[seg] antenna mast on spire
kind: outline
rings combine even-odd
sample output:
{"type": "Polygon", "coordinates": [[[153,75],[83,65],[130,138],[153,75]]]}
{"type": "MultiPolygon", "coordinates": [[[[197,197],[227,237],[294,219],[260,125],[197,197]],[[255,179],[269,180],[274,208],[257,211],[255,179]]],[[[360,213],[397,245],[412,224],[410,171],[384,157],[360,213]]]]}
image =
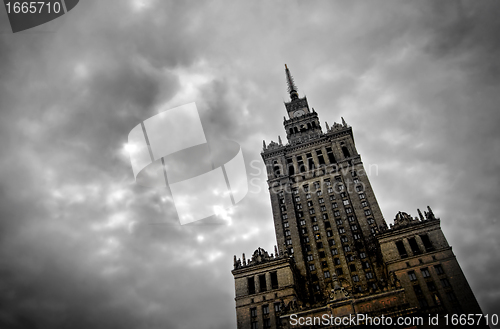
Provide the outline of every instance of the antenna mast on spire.
{"type": "Polygon", "coordinates": [[[286,64],[285,65],[285,69],[288,88],[288,91],[290,94],[291,99],[293,100],[298,98],[298,92],[297,94],[298,89],[295,84],[294,80],[286,64]]]}

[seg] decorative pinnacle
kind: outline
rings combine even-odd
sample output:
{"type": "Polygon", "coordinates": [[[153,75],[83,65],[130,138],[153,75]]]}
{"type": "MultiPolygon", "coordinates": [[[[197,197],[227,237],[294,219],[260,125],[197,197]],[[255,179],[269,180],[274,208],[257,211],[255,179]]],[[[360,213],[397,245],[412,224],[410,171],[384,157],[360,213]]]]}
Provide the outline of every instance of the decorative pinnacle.
{"type": "Polygon", "coordinates": [[[285,70],[288,88],[288,91],[290,94],[291,99],[293,100],[298,98],[298,92],[297,94],[298,89],[295,84],[294,81],[294,80],[286,64],[285,65],[285,70]]]}

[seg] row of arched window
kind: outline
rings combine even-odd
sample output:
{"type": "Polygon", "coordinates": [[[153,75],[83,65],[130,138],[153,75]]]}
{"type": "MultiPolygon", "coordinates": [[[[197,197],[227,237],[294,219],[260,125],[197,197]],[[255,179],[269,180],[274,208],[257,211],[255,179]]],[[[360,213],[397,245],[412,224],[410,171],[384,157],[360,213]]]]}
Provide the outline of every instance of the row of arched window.
{"type": "Polygon", "coordinates": [[[309,122],[300,126],[296,126],[291,128],[289,128],[289,134],[291,135],[295,133],[303,132],[314,128],[315,130],[317,127],[317,125],[315,121],[311,122],[309,122]]]}
{"type": "MultiPolygon", "coordinates": [[[[273,172],[276,177],[280,175],[284,172],[280,163],[279,164],[277,160],[273,160],[273,172]]],[[[297,156],[297,160],[298,168],[300,173],[305,173],[307,170],[304,164],[304,160],[303,156],[297,156]]],[[[295,167],[292,158],[287,158],[288,175],[295,175],[295,167]]],[[[337,162],[334,156],[332,149],[330,147],[326,147],[329,163],[333,164],[337,162]]],[[[315,166],[311,153],[307,153],[306,156],[307,156],[308,170],[313,170],[315,166]]],[[[317,150],[316,153],[320,166],[321,166],[326,164],[321,150],[317,150]]],[[[344,144],[341,148],[344,156],[346,159],[351,157],[350,152],[344,144]]]]}

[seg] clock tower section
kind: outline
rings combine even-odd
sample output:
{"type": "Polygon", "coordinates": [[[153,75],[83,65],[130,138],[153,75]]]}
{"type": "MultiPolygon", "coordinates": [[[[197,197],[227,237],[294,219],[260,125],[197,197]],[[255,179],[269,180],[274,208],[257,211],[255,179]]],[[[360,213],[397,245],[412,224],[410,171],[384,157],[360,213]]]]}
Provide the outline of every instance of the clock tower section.
{"type": "Polygon", "coordinates": [[[287,139],[292,144],[299,143],[314,138],[318,137],[323,134],[320,126],[318,116],[314,109],[310,109],[307,101],[307,97],[299,98],[298,93],[298,89],[295,84],[287,65],[285,63],[285,68],[288,90],[291,100],[290,102],[285,102],[285,106],[288,114],[288,119],[284,117],[284,126],[287,133],[287,139]]]}

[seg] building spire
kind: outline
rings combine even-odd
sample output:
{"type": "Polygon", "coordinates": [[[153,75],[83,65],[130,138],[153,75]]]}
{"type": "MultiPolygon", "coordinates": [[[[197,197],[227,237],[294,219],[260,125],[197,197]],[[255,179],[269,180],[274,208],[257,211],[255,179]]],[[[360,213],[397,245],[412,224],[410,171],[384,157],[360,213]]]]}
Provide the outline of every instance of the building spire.
{"type": "Polygon", "coordinates": [[[292,76],[286,64],[285,65],[285,70],[288,88],[288,91],[290,94],[291,99],[294,100],[298,98],[298,92],[297,94],[298,89],[295,84],[292,76]]]}

